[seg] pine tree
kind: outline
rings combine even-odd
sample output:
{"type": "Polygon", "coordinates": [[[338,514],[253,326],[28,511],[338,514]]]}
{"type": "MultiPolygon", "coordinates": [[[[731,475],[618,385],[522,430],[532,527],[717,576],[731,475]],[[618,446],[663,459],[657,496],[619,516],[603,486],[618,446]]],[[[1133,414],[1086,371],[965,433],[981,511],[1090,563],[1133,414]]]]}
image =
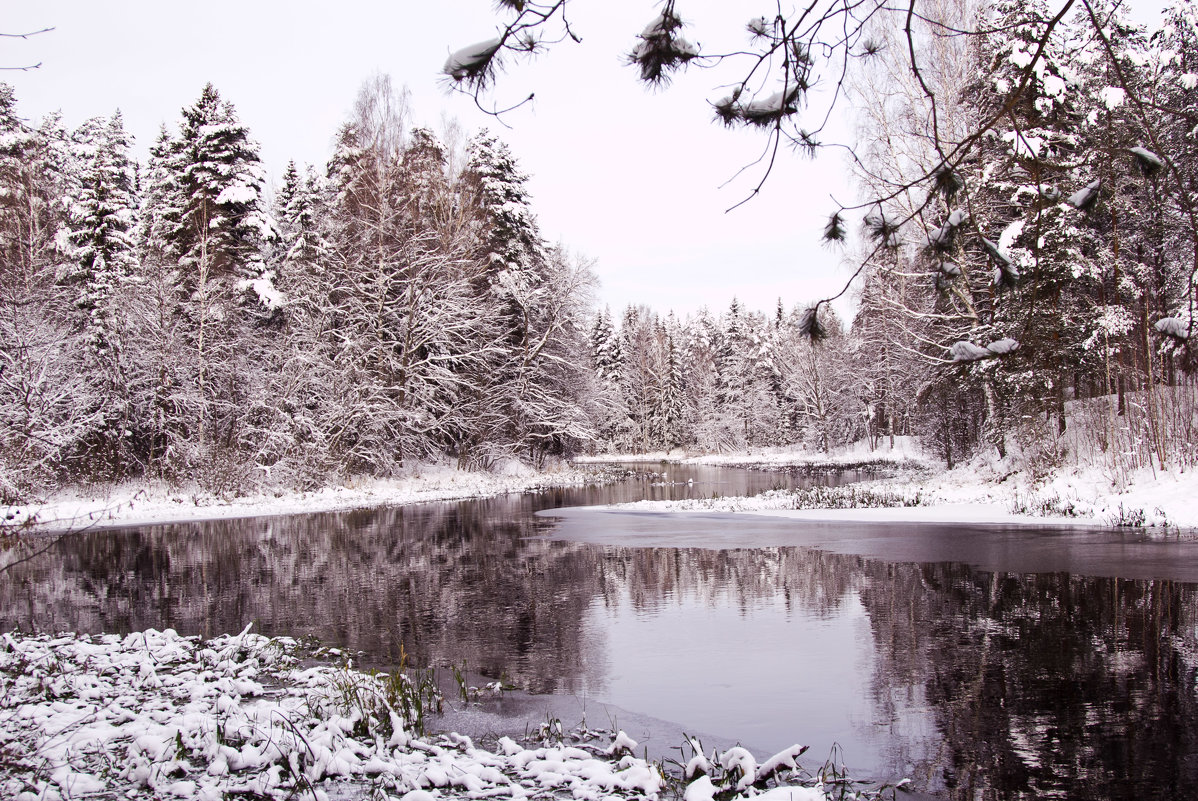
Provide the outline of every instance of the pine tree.
{"type": "Polygon", "coordinates": [[[154,387],[147,401],[154,419],[151,449],[162,471],[207,464],[215,467],[214,453],[241,448],[248,397],[260,390],[246,379],[260,375],[246,369],[243,363],[259,345],[249,336],[248,326],[276,321],[283,298],[264,262],[264,247],[276,235],[263,198],[264,176],[255,145],[231,106],[208,84],[195,104],[183,110],[178,136],[172,137],[164,130],[151,150],[142,218],[144,278],[155,290],[146,293],[143,327],[152,337],[145,350],[156,355],[156,375],[147,383],[154,387]]]}
{"type": "Polygon", "coordinates": [[[34,190],[31,171],[38,144],[35,133],[22,121],[17,112],[15,95],[11,85],[0,83],[0,255],[1,283],[7,287],[27,285],[32,278],[33,268],[32,249],[36,247],[33,236],[39,224],[29,216],[39,203],[31,194],[34,190]]]}
{"type": "Polygon", "coordinates": [[[571,260],[561,249],[549,249],[542,240],[527,189],[527,180],[508,147],[484,130],[472,138],[467,146],[467,161],[460,180],[474,243],[472,251],[483,268],[477,291],[496,308],[495,320],[503,333],[504,355],[490,372],[488,396],[503,397],[505,431],[499,440],[540,452],[547,446],[553,451],[590,432],[580,425],[579,400],[560,368],[569,367],[566,373],[577,371],[585,359],[585,338],[579,337],[589,286],[594,281],[588,266],[571,260]]]}
{"type": "Polygon", "coordinates": [[[177,177],[181,216],[169,237],[170,245],[180,264],[186,270],[185,281],[192,287],[207,279],[251,279],[259,277],[263,268],[261,251],[263,244],[274,236],[273,226],[264,206],[265,175],[260,162],[257,145],[250,138],[248,129],[240,123],[232,104],[222,100],[214,87],[208,83],[194,106],[184,109],[179,135],[172,148],[173,168],[179,172],[177,177]]]}
{"type": "Polygon", "coordinates": [[[82,167],[77,195],[70,203],[68,237],[72,247],[71,264],[65,276],[67,282],[80,288],[75,305],[86,315],[87,338],[90,346],[98,355],[116,346],[113,328],[114,296],[119,286],[133,274],[137,264],[135,238],[137,201],[133,189],[133,167],[128,153],[130,142],[123,126],[121,115],[118,111],[108,122],[99,121],[81,131],[80,140],[82,167]]]}

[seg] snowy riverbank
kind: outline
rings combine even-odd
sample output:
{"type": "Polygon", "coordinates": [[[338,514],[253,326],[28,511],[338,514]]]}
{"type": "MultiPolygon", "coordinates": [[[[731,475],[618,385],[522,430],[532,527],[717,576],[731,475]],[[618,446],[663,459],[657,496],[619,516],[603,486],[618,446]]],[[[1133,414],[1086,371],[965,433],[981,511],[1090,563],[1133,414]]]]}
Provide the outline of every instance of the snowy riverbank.
{"type": "Polygon", "coordinates": [[[1198,472],[1142,470],[1115,480],[1097,467],[1064,467],[1048,479],[1033,477],[996,460],[978,459],[948,472],[908,438],[898,438],[892,448],[887,441],[872,450],[864,442],[829,454],[789,449],[756,449],[734,453],[698,454],[676,451],[634,455],[608,454],[578,458],[573,465],[554,463],[541,472],[515,461],[492,471],[464,471],[447,464],[421,464],[391,479],[364,479],[308,492],[273,492],[223,497],[198,490],[150,483],[64,490],[40,504],[0,509],[0,516],[13,528],[28,520],[43,530],[77,530],[133,525],[320,512],[486,497],[604,481],[602,465],[610,462],[726,466],[781,471],[819,471],[863,468],[892,474],[840,488],[793,492],[777,491],[750,498],[725,497],[671,501],[641,501],[632,507],[665,511],[716,511],[764,513],[804,519],[1029,524],[1057,522],[1198,529],[1198,472]]]}
{"type": "Polygon", "coordinates": [[[16,507],[0,507],[0,516],[15,528],[27,521],[43,530],[79,530],[135,525],[338,511],[381,506],[398,506],[416,503],[463,500],[567,486],[577,486],[603,479],[595,468],[577,468],[558,462],[539,472],[519,462],[511,462],[492,471],[466,471],[447,464],[420,464],[402,475],[387,479],[361,479],[308,492],[267,492],[224,497],[201,491],[195,487],[175,487],[160,483],[131,483],[121,485],[63,490],[40,503],[16,507]]]}
{"type": "MultiPolygon", "coordinates": [[[[796,761],[803,749],[796,745],[760,763],[742,747],[708,755],[692,740],[687,767],[672,776],[663,766],[634,756],[638,745],[622,732],[572,736],[551,731],[539,742],[519,742],[499,736],[488,749],[459,734],[427,735],[416,722],[436,699],[417,676],[362,673],[287,638],[268,639],[247,630],[207,641],[153,630],[118,636],[3,634],[0,641],[0,795],[19,801],[61,801],[88,798],[185,798],[211,801],[232,796],[281,799],[380,798],[425,801],[448,797],[485,798],[657,799],[666,796],[695,801],[754,797],[762,801],[824,801],[842,787],[828,784],[842,777],[804,772],[796,761]]],[[[876,788],[859,797],[880,798],[876,788]]]]}
{"type": "Polygon", "coordinates": [[[830,452],[808,451],[791,447],[759,448],[719,453],[697,453],[681,449],[635,454],[607,453],[578,457],[573,460],[575,464],[634,463],[670,463],[738,467],[769,468],[797,467],[848,468],[864,465],[899,467],[924,466],[930,468],[936,463],[927,457],[911,437],[896,438],[893,447],[888,442],[876,448],[871,448],[865,441],[830,452]]]}
{"type": "MultiPolygon", "coordinates": [[[[894,446],[872,450],[860,445],[831,454],[770,449],[730,454],[695,455],[682,453],[654,454],[643,460],[689,464],[743,466],[769,470],[832,468],[865,465],[895,468],[895,474],[846,486],[798,491],[772,491],[750,498],[726,497],[669,501],[642,501],[622,507],[663,511],[712,511],[768,514],[798,519],[830,520],[987,523],[1040,525],[1054,523],[1198,529],[1198,471],[1144,469],[1115,479],[1099,467],[1064,467],[1048,478],[1032,476],[997,460],[978,459],[948,471],[922,453],[910,439],[899,439],[894,446]]],[[[592,462],[611,460],[626,461],[626,457],[593,457],[592,462]]]]}

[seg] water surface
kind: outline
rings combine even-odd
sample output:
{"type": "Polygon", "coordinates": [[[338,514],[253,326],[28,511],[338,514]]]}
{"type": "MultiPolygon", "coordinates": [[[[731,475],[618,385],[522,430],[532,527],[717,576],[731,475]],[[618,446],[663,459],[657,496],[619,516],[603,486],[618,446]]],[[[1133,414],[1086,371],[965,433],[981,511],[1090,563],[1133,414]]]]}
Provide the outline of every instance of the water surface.
{"type": "Polygon", "coordinates": [[[206,635],[238,631],[252,619],[264,634],[310,635],[361,653],[367,663],[387,667],[406,653],[413,664],[461,665],[541,694],[489,717],[483,725],[522,727],[503,715],[542,716],[546,708],[584,713],[592,726],[642,726],[667,750],[682,730],[722,743],[738,740],[764,754],[798,741],[810,745],[817,764],[837,742],[854,771],[883,778],[908,776],[936,796],[951,798],[1198,798],[1198,618],[1198,560],[1194,544],[1128,532],[1059,528],[804,523],[752,516],[617,513],[558,508],[635,499],[744,494],[807,480],[799,476],[670,466],[666,473],[616,486],[394,509],[134,528],[67,536],[42,555],[0,575],[0,628],[121,632],[153,627],[206,635]]]}

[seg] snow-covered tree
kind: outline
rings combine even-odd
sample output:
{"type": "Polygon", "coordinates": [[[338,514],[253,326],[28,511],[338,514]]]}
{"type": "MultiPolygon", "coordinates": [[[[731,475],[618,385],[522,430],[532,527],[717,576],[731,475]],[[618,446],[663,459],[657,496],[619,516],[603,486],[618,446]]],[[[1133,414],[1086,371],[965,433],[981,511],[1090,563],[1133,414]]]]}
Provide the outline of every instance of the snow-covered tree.
{"type": "Polygon", "coordinates": [[[137,265],[135,235],[137,202],[133,187],[133,167],[129,154],[130,140],[124,129],[121,116],[118,111],[111,119],[88,126],[80,133],[81,168],[76,196],[71,199],[68,213],[70,262],[63,277],[66,282],[78,287],[76,305],[86,317],[87,337],[92,348],[99,353],[116,347],[112,326],[114,290],[132,275],[137,265]]]}
{"type": "Polygon", "coordinates": [[[58,280],[58,269],[68,249],[65,193],[75,166],[69,135],[56,114],[35,129],[19,118],[12,88],[0,83],[0,498],[15,502],[43,491],[58,479],[83,476],[87,466],[81,462],[80,445],[88,428],[91,396],[79,356],[78,337],[71,323],[73,298],[58,280]]]}

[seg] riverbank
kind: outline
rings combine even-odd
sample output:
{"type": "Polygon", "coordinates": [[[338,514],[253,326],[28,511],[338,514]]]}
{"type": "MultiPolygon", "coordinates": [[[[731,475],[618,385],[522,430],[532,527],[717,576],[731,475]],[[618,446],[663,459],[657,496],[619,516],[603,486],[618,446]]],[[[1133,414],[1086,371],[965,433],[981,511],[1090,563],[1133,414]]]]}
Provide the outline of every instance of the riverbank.
{"type": "Polygon", "coordinates": [[[693,454],[677,451],[630,457],[614,455],[594,456],[578,462],[628,461],[733,466],[776,471],[813,471],[863,468],[892,474],[841,487],[769,492],[749,498],[726,497],[665,501],[640,501],[627,507],[663,511],[708,511],[760,513],[812,520],[888,521],[1038,525],[1054,523],[1198,530],[1198,471],[1144,469],[1115,477],[1098,466],[1063,466],[1046,477],[1013,467],[1010,462],[981,457],[951,470],[924,454],[910,438],[897,438],[893,448],[887,441],[874,450],[863,443],[829,454],[782,449],[767,449],[725,454],[693,454]]]}
{"type": "Polygon", "coordinates": [[[949,471],[924,453],[911,438],[897,438],[893,446],[886,440],[874,449],[863,443],[830,453],[771,448],[716,454],[699,454],[677,451],[630,455],[606,454],[580,457],[572,463],[556,462],[539,471],[515,460],[490,471],[463,471],[448,463],[417,464],[402,475],[387,479],[364,478],[312,491],[274,491],[223,497],[199,489],[149,482],[65,489],[41,503],[0,509],[4,527],[57,531],[334,511],[486,497],[611,481],[603,466],[616,461],[649,465],[682,464],[737,467],[768,471],[826,472],[844,470],[884,474],[840,488],[767,493],[749,498],[730,497],[638,502],[636,508],[670,511],[713,511],[768,513],[801,519],[1024,524],[1067,523],[1108,526],[1141,526],[1160,529],[1198,529],[1198,472],[1143,470],[1114,480],[1098,467],[1062,467],[1049,477],[1034,476],[998,460],[978,459],[949,471]]]}
{"type": "Polygon", "coordinates": [[[455,501],[542,490],[557,487],[578,486],[607,480],[598,466],[576,467],[557,461],[538,471],[515,460],[489,471],[465,471],[446,463],[426,463],[412,466],[404,474],[386,479],[360,478],[346,483],[310,491],[270,491],[233,495],[217,495],[193,486],[176,486],[161,482],[133,482],[124,484],[64,489],[39,503],[0,508],[0,521],[12,531],[22,527],[46,531],[90,530],[123,526],[340,511],[355,509],[443,501],[455,501]]]}
{"type": "MultiPolygon", "coordinates": [[[[205,640],[152,629],[127,635],[25,635],[16,632],[0,635],[0,795],[19,801],[60,801],[97,797],[218,799],[234,796],[279,799],[380,798],[425,801],[448,797],[526,799],[551,797],[595,801],[602,798],[711,800],[754,797],[771,801],[824,801],[838,791],[859,791],[864,799],[880,799],[886,791],[855,784],[826,767],[810,774],[796,761],[805,749],[795,745],[760,763],[740,746],[709,755],[692,739],[675,771],[634,755],[639,745],[622,732],[565,731],[551,725],[519,742],[504,735],[482,746],[459,734],[429,735],[424,724],[445,701],[420,673],[368,673],[355,670],[340,652],[314,649],[290,638],[268,638],[251,633],[249,625],[241,633],[205,640]]],[[[463,687],[461,703],[468,704],[478,689],[463,687]]]]}

